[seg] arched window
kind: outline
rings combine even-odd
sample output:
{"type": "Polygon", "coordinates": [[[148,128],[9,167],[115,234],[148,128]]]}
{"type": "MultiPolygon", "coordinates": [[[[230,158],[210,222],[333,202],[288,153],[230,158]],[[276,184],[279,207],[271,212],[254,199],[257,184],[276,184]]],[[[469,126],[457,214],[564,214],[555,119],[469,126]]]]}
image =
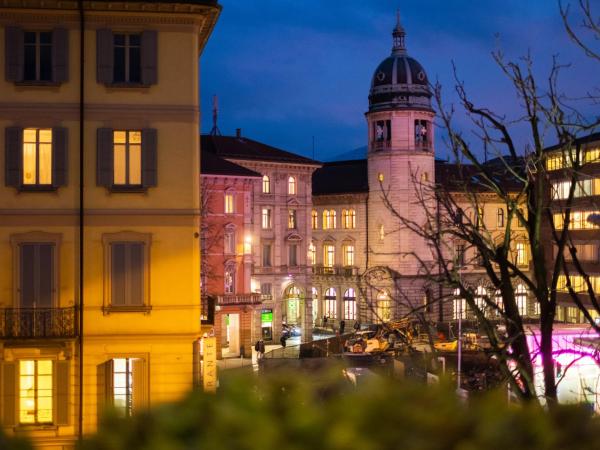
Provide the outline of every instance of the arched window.
{"type": "Polygon", "coordinates": [[[337,315],[337,296],[335,288],[328,288],[325,293],[324,298],[325,303],[324,314],[326,317],[335,319],[337,315]]]}
{"type": "Polygon", "coordinates": [[[311,213],[311,226],[313,230],[316,230],[318,227],[318,214],[316,210],[312,210],[311,213]]]}
{"type": "Polygon", "coordinates": [[[380,242],[383,242],[385,238],[385,234],[384,225],[382,224],[380,224],[379,229],[379,238],[380,242]]]}
{"type": "Polygon", "coordinates": [[[460,297],[460,289],[456,288],[453,293],[454,297],[453,302],[453,319],[457,320],[466,317],[466,303],[465,299],[460,297]]]}
{"type": "Polygon", "coordinates": [[[333,229],[334,229],[337,227],[336,222],[336,211],[334,210],[330,210],[330,223],[328,228],[333,229]]]}
{"type": "Polygon", "coordinates": [[[344,320],[356,320],[356,296],[354,288],[350,288],[345,291],[343,299],[344,303],[344,320]]]}
{"type": "Polygon", "coordinates": [[[342,227],[346,229],[354,229],[356,225],[355,221],[356,219],[356,214],[354,209],[343,209],[342,212],[342,227]]]}
{"type": "Polygon", "coordinates": [[[346,209],[342,209],[342,228],[347,228],[347,220],[348,212],[346,209]]]}
{"type": "Polygon", "coordinates": [[[228,263],[225,268],[224,277],[224,294],[231,294],[235,292],[235,263],[228,263]]]}
{"type": "Polygon", "coordinates": [[[519,315],[523,316],[527,316],[527,289],[523,284],[519,284],[516,288],[515,293],[515,298],[517,305],[519,315]]]}
{"type": "Polygon", "coordinates": [[[376,319],[382,322],[389,322],[391,319],[391,301],[389,293],[387,290],[383,290],[378,293],[377,298],[376,319]]]}
{"type": "Polygon", "coordinates": [[[265,193],[271,193],[271,189],[270,180],[269,176],[265,175],[263,175],[262,184],[262,192],[265,193]]]}
{"type": "Polygon", "coordinates": [[[291,175],[288,179],[288,195],[296,195],[297,193],[297,185],[296,178],[292,176],[291,175]]]}
{"type": "Polygon", "coordinates": [[[330,214],[329,210],[324,210],[323,213],[323,229],[325,230],[329,228],[330,228],[330,214]]]}

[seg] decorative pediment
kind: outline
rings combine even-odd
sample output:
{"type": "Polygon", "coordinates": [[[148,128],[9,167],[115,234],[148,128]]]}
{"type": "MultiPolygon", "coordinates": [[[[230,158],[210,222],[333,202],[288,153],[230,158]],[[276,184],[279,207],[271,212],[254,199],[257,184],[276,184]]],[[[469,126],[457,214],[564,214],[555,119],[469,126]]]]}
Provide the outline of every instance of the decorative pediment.
{"type": "Polygon", "coordinates": [[[347,242],[354,243],[356,240],[356,238],[350,235],[346,235],[342,240],[342,242],[347,242]]]}
{"type": "Polygon", "coordinates": [[[322,240],[324,242],[335,242],[337,241],[334,237],[330,235],[326,235],[322,240]]]}
{"type": "Polygon", "coordinates": [[[287,206],[290,207],[299,207],[300,205],[300,204],[296,198],[290,198],[287,202],[287,206]]]}
{"type": "Polygon", "coordinates": [[[291,232],[286,238],[287,241],[296,242],[302,241],[303,239],[298,233],[294,232],[291,232]]]}
{"type": "Polygon", "coordinates": [[[228,223],[224,225],[224,230],[228,232],[235,231],[236,227],[237,226],[233,223],[228,223]]]}

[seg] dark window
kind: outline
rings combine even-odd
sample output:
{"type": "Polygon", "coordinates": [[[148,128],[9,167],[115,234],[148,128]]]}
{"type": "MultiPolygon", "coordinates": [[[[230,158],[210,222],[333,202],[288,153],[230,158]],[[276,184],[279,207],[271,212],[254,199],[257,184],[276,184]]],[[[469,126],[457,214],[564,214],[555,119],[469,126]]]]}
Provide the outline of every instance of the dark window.
{"type": "Polygon", "coordinates": [[[52,32],[24,32],[24,81],[52,81],[52,32]]]}
{"type": "Polygon", "coordinates": [[[116,83],[141,83],[141,38],[139,34],[114,34],[114,66],[113,81],[116,83]]]}
{"type": "Polygon", "coordinates": [[[379,120],[374,123],[374,140],[377,142],[387,142],[391,141],[391,120],[379,120]]]}
{"type": "Polygon", "coordinates": [[[54,244],[48,243],[27,243],[20,245],[20,280],[19,289],[20,293],[19,306],[23,308],[32,308],[37,307],[48,308],[53,306],[54,281],[54,244]]]}
{"type": "Polygon", "coordinates": [[[289,265],[292,266],[296,266],[298,265],[297,256],[297,250],[298,246],[295,244],[293,244],[289,246],[289,265]]]}
{"type": "Polygon", "coordinates": [[[269,244],[263,244],[262,251],[262,266],[265,267],[271,267],[271,245],[269,244]]]}
{"type": "Polygon", "coordinates": [[[143,305],[144,264],[144,243],[140,242],[116,242],[111,244],[111,300],[112,306],[139,306],[143,305]]]}

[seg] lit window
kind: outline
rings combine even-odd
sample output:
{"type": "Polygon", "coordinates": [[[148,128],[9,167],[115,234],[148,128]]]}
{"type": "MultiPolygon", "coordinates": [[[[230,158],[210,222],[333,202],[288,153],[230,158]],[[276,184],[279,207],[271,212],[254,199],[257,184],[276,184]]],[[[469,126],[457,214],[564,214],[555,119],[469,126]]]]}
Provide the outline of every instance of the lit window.
{"type": "Polygon", "coordinates": [[[331,268],[334,266],[335,262],[335,246],[331,244],[325,244],[323,247],[323,252],[324,258],[323,263],[324,267],[328,267],[331,268]]]}
{"type": "Polygon", "coordinates": [[[225,214],[233,214],[234,212],[234,194],[230,193],[226,193],[224,196],[224,210],[225,214]]]}
{"type": "Polygon", "coordinates": [[[42,129],[28,128],[23,131],[23,179],[22,181],[24,185],[52,185],[52,129],[42,129]]]}
{"type": "Polygon", "coordinates": [[[327,318],[335,319],[337,316],[337,299],[336,290],[333,288],[328,288],[325,293],[324,298],[325,303],[324,314],[327,318]]]}
{"type": "Polygon", "coordinates": [[[315,265],[316,263],[316,247],[312,241],[309,245],[308,250],[308,256],[309,264],[311,265],[315,265]]]}
{"type": "Polygon", "coordinates": [[[454,291],[453,308],[453,319],[458,320],[466,317],[466,300],[460,297],[460,289],[456,288],[454,291]]]}
{"type": "Polygon", "coordinates": [[[344,303],[344,320],[356,320],[356,296],[354,288],[350,288],[345,291],[343,299],[344,303]]]}
{"type": "Polygon", "coordinates": [[[391,300],[388,292],[384,290],[379,292],[377,296],[377,300],[376,317],[380,322],[389,322],[391,319],[391,300]]]}
{"type": "Polygon", "coordinates": [[[271,209],[267,208],[263,208],[262,211],[262,229],[271,229],[272,225],[271,209]]]}
{"type": "Polygon", "coordinates": [[[474,301],[477,308],[478,309],[485,315],[486,315],[487,311],[486,296],[487,298],[487,290],[482,286],[478,286],[475,293],[474,301]]]}
{"type": "Polygon", "coordinates": [[[289,209],[288,212],[288,229],[296,229],[297,227],[297,219],[296,210],[294,209],[289,209]]]}
{"type": "Polygon", "coordinates": [[[265,193],[271,193],[271,189],[270,180],[269,176],[265,175],[264,174],[262,181],[262,192],[265,193]]]}
{"type": "Polygon", "coordinates": [[[384,225],[382,224],[380,224],[379,229],[379,238],[380,242],[383,242],[385,238],[385,234],[384,225]]]}
{"type": "Polygon", "coordinates": [[[516,245],[516,262],[517,266],[528,266],[526,247],[525,243],[521,242],[517,242],[516,245]]]}
{"type": "Polygon", "coordinates": [[[24,32],[24,64],[23,81],[52,81],[52,71],[53,67],[52,54],[52,32],[24,32]]]}
{"type": "Polygon", "coordinates": [[[356,225],[356,213],[354,209],[343,209],[342,212],[342,227],[346,229],[354,229],[356,225]]]}
{"type": "Polygon", "coordinates": [[[235,254],[235,232],[231,231],[226,231],[224,234],[224,253],[227,254],[235,254]]]}
{"type": "Polygon", "coordinates": [[[19,363],[19,422],[22,424],[48,424],[53,422],[53,362],[50,360],[21,360],[19,363]]]}
{"type": "Polygon", "coordinates": [[[224,293],[229,294],[234,293],[235,289],[235,265],[231,264],[228,264],[225,269],[224,276],[224,293]]]}
{"type": "Polygon", "coordinates": [[[141,34],[114,34],[114,66],[113,79],[115,83],[141,83],[142,79],[141,66],[141,34]]]}
{"type": "Polygon", "coordinates": [[[334,210],[330,210],[330,214],[329,219],[330,220],[328,228],[333,229],[334,229],[337,227],[336,218],[336,211],[334,210]]]}
{"type": "Polygon", "coordinates": [[[485,226],[484,221],[484,211],[482,207],[478,207],[477,210],[477,214],[475,220],[476,220],[475,225],[477,227],[483,227],[485,226]]]}
{"type": "Polygon", "coordinates": [[[311,226],[313,230],[317,229],[318,227],[318,214],[316,210],[312,210],[311,215],[311,226]]]}
{"type": "Polygon", "coordinates": [[[324,210],[323,213],[323,229],[325,230],[329,228],[330,220],[330,214],[329,210],[324,210]]]}
{"type": "Polygon", "coordinates": [[[113,360],[113,406],[122,416],[131,416],[133,408],[133,375],[132,360],[129,358],[118,358],[113,360]]]}
{"type": "Polygon", "coordinates": [[[504,209],[502,208],[498,208],[497,213],[497,227],[499,228],[503,228],[504,226],[504,222],[505,218],[504,209]]]}
{"type": "Polygon", "coordinates": [[[515,290],[515,298],[517,305],[519,315],[523,316],[527,316],[527,289],[520,283],[515,290]]]}
{"type": "Polygon", "coordinates": [[[345,245],[344,248],[344,265],[347,266],[354,266],[354,246],[352,245],[345,245]]]}
{"type": "Polygon", "coordinates": [[[288,179],[288,194],[291,195],[296,195],[297,193],[297,187],[296,178],[291,176],[288,179]]]}
{"type": "Polygon", "coordinates": [[[116,185],[125,185],[138,186],[142,184],[142,153],[141,155],[142,142],[141,131],[113,131],[113,164],[114,162],[113,183],[116,185]]]}
{"type": "Polygon", "coordinates": [[[383,182],[384,181],[384,177],[383,173],[379,173],[378,176],[378,180],[379,182],[383,182]]]}
{"type": "Polygon", "coordinates": [[[421,182],[424,183],[429,181],[429,177],[428,172],[422,172],[421,175],[421,182]]]}

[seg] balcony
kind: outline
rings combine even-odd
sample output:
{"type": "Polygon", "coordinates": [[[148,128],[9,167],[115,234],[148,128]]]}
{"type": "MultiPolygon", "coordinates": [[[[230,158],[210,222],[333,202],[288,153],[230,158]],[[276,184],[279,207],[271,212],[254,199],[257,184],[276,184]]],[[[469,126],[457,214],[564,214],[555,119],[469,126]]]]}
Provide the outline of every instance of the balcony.
{"type": "Polygon", "coordinates": [[[261,304],[261,294],[252,293],[250,294],[228,294],[217,296],[217,306],[243,305],[256,305],[261,304]]]}
{"type": "Polygon", "coordinates": [[[338,266],[331,267],[317,266],[313,266],[312,269],[314,275],[330,275],[335,276],[350,277],[358,275],[358,268],[351,266],[346,267],[338,266]]]}
{"type": "Polygon", "coordinates": [[[371,147],[372,151],[378,151],[389,150],[391,147],[391,141],[375,141],[371,142],[371,147]]]}
{"type": "Polygon", "coordinates": [[[0,309],[0,339],[18,339],[75,338],[78,333],[76,307],[70,307],[68,308],[8,308],[0,309]]]}

